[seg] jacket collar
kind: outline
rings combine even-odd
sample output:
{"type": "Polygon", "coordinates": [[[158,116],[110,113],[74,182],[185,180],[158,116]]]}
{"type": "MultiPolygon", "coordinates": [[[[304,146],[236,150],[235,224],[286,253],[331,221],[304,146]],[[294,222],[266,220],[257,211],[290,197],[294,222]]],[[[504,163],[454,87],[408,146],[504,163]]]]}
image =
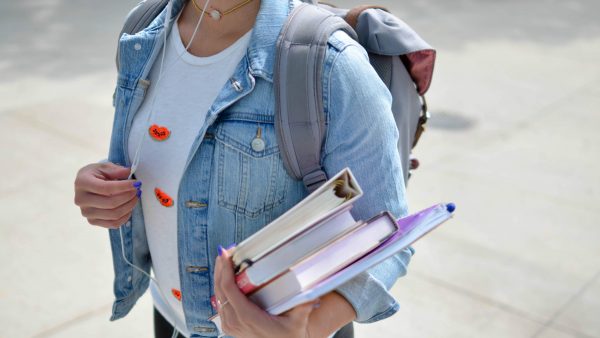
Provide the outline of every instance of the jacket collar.
{"type": "MultiPolygon", "coordinates": [[[[271,82],[273,81],[273,72],[276,50],[276,44],[280,31],[290,12],[293,5],[293,0],[261,0],[261,5],[255,23],[247,52],[250,71],[252,75],[259,76],[271,82]]],[[[171,0],[173,3],[170,24],[172,24],[180,11],[181,11],[188,0],[171,0]]],[[[170,30],[169,26],[166,31],[170,30]]]]}

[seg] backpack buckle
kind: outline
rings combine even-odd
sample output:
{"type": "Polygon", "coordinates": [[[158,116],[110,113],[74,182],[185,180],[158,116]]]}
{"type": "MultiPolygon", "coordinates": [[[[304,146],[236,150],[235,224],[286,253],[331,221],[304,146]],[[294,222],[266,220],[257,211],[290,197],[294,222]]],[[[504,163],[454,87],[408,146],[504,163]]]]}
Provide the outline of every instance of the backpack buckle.
{"type": "Polygon", "coordinates": [[[421,124],[425,124],[430,118],[431,117],[430,113],[428,109],[427,100],[426,102],[425,96],[421,96],[422,104],[422,109],[420,118],[420,122],[421,124]]]}
{"type": "Polygon", "coordinates": [[[430,117],[430,115],[425,97],[421,95],[422,104],[422,108],[421,115],[419,118],[412,147],[413,148],[416,146],[422,134],[425,130],[425,126],[430,117]]]}
{"type": "Polygon", "coordinates": [[[308,174],[303,177],[303,182],[305,186],[309,193],[311,193],[314,191],[325,182],[327,181],[327,176],[323,170],[319,169],[309,174],[308,174]]]}

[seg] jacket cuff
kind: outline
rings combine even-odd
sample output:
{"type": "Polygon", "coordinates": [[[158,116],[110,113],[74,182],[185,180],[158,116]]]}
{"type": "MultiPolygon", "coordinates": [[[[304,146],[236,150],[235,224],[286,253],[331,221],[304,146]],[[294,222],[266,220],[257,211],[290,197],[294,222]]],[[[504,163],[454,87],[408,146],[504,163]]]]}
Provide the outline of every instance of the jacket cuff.
{"type": "Polygon", "coordinates": [[[406,268],[414,252],[412,248],[409,247],[357,276],[339,287],[335,290],[346,299],[352,306],[356,313],[355,321],[359,323],[372,323],[386,318],[396,313],[399,309],[399,304],[389,292],[390,289],[398,278],[406,275],[406,268]]]}

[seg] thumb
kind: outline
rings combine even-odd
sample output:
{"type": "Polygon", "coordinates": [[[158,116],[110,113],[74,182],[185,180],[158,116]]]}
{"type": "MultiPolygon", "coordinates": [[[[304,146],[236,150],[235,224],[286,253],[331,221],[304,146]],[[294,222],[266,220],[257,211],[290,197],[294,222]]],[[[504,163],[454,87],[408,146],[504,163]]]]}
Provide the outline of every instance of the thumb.
{"type": "Polygon", "coordinates": [[[307,320],[311,313],[316,308],[320,305],[320,300],[317,300],[299,305],[292,309],[287,312],[285,316],[295,322],[301,322],[307,320]]]}
{"type": "Polygon", "coordinates": [[[131,169],[126,167],[121,166],[110,162],[101,165],[98,169],[100,173],[105,179],[110,180],[117,180],[128,179],[131,169]]]}

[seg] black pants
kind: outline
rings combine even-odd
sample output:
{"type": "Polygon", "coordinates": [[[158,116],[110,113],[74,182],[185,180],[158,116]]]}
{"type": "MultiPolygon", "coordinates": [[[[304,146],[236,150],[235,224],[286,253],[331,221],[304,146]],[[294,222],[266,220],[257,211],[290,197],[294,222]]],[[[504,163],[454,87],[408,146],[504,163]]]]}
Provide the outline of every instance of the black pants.
{"type": "MultiPolygon", "coordinates": [[[[154,311],[154,326],[155,338],[170,338],[173,333],[174,328],[170,324],[155,308],[154,311]]],[[[352,323],[345,326],[339,331],[335,334],[334,338],[354,338],[354,332],[352,323]]],[[[180,334],[178,334],[177,338],[185,338],[180,334]]]]}
{"type": "MultiPolygon", "coordinates": [[[[154,330],[155,338],[171,338],[172,334],[173,334],[174,328],[160,313],[155,307],[154,310],[154,330]]],[[[185,338],[183,335],[179,334],[178,333],[177,338],[185,338]]]]}

